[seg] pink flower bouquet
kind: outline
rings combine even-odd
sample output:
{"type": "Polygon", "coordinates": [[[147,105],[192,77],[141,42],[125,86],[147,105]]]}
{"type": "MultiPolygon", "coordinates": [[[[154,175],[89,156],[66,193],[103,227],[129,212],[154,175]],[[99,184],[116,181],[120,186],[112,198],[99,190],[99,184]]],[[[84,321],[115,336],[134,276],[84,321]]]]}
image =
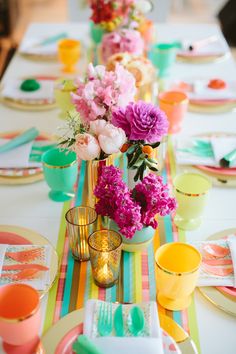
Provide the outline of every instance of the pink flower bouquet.
{"type": "Polygon", "coordinates": [[[104,66],[94,66],[89,64],[86,77],[84,81],[78,81],[76,93],[71,93],[73,102],[79,115],[73,116],[69,116],[66,127],[66,131],[62,138],[61,145],[76,152],[78,157],[83,160],[92,160],[96,159],[100,160],[105,158],[109,155],[118,152],[126,140],[126,135],[122,128],[114,126],[111,122],[112,114],[113,110],[119,107],[125,107],[131,101],[133,101],[136,90],[134,77],[126,70],[118,64],[114,72],[108,72],[104,66]]]}
{"type": "Polygon", "coordinates": [[[130,103],[124,108],[118,108],[112,112],[112,123],[117,127],[122,128],[125,132],[128,141],[123,146],[121,150],[122,152],[126,152],[128,160],[128,168],[135,170],[137,170],[134,180],[143,179],[145,169],[148,168],[153,171],[158,171],[157,162],[153,157],[153,149],[159,146],[162,138],[168,132],[168,121],[164,112],[157,107],[150,103],[147,103],[143,101],[139,101],[136,103],[130,103]]]}
{"type": "Polygon", "coordinates": [[[127,52],[134,55],[142,55],[144,51],[144,43],[142,38],[139,32],[135,30],[131,29],[122,29],[115,32],[109,33],[103,36],[103,39],[101,45],[101,54],[103,62],[106,63],[109,57],[117,53],[122,53],[127,52]]]}
{"type": "Polygon", "coordinates": [[[142,182],[138,183],[133,190],[129,190],[127,186],[122,179],[122,173],[120,169],[113,166],[103,166],[101,169],[97,185],[95,188],[94,193],[98,200],[95,207],[97,213],[103,216],[107,216],[117,224],[122,235],[123,235],[127,238],[131,238],[134,236],[135,232],[140,230],[144,227],[150,226],[156,229],[158,225],[156,218],[157,214],[164,216],[169,214],[176,209],[176,199],[170,197],[168,187],[163,182],[162,177],[156,175],[152,173],[145,177],[142,182]]]}

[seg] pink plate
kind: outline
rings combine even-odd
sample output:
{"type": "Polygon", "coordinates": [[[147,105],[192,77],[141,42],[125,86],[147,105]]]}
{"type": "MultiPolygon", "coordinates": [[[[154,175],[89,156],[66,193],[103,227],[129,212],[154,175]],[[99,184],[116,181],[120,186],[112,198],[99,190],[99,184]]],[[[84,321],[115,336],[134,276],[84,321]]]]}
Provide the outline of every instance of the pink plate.
{"type": "Polygon", "coordinates": [[[235,176],[236,174],[236,168],[229,168],[213,167],[209,166],[197,165],[196,167],[200,168],[199,169],[207,171],[218,174],[219,175],[224,175],[235,176]]]}
{"type": "Polygon", "coordinates": [[[31,243],[31,242],[25,238],[17,234],[10,232],[4,231],[0,231],[0,244],[20,245],[32,244],[31,243]]]}
{"type": "Polygon", "coordinates": [[[231,296],[236,297],[236,288],[232,287],[216,287],[216,288],[224,293],[225,293],[231,296]]]}
{"type": "MultiPolygon", "coordinates": [[[[66,334],[62,339],[57,346],[55,353],[56,354],[71,354],[73,353],[72,348],[72,346],[74,342],[78,336],[79,335],[83,333],[83,325],[84,324],[80,323],[66,334]]],[[[175,354],[179,353],[179,350],[176,343],[174,341],[167,333],[162,330],[162,335],[164,351],[164,354],[175,354]]]]}

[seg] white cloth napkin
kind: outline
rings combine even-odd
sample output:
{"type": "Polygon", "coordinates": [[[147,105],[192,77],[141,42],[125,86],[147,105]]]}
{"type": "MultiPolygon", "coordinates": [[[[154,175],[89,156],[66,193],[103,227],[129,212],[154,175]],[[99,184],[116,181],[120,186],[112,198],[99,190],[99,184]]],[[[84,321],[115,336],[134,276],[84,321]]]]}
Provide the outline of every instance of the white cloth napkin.
{"type": "MultiPolygon", "coordinates": [[[[182,46],[183,44],[183,49],[178,51],[178,54],[186,56],[200,56],[207,55],[211,56],[216,55],[220,55],[224,54],[229,51],[228,50],[226,43],[220,38],[219,37],[217,41],[216,41],[200,47],[193,51],[189,51],[188,49],[190,45],[195,44],[193,43],[197,40],[184,40],[182,46]]],[[[203,39],[204,38],[200,38],[196,41],[203,39]]]]}
{"type": "Polygon", "coordinates": [[[195,81],[191,83],[192,87],[192,91],[188,92],[187,93],[191,101],[198,100],[236,100],[236,81],[227,81],[226,83],[226,87],[222,89],[213,89],[208,87],[209,81],[211,80],[207,80],[203,79],[205,80],[195,80],[195,81]]]}
{"type": "MultiPolygon", "coordinates": [[[[137,354],[141,354],[145,353],[152,354],[163,354],[162,339],[156,303],[154,302],[144,303],[139,305],[144,310],[145,316],[145,321],[149,321],[147,327],[149,331],[149,336],[135,337],[115,337],[114,332],[108,337],[100,337],[97,330],[97,324],[100,301],[92,300],[88,300],[85,307],[84,326],[84,334],[88,336],[98,348],[102,350],[104,354],[118,354],[122,353],[137,354]]],[[[134,305],[123,305],[123,315],[125,310],[127,310],[134,305]]],[[[113,310],[113,314],[118,304],[112,304],[113,310]]]]}
{"type": "MultiPolygon", "coordinates": [[[[226,239],[217,240],[211,241],[203,241],[193,242],[192,245],[198,249],[202,255],[203,259],[200,269],[199,277],[198,279],[197,286],[225,286],[236,287],[236,235],[231,235],[226,239]],[[203,245],[215,245],[223,247],[230,250],[229,254],[221,258],[216,258],[212,257],[213,261],[228,260],[232,260],[232,265],[216,265],[204,263],[204,259],[206,256],[203,249],[203,245]],[[218,268],[224,268],[233,267],[233,271],[231,274],[223,276],[213,274],[214,269],[211,267],[218,268]]],[[[211,259],[208,260],[211,262],[211,259]]]]}
{"type": "MultiPolygon", "coordinates": [[[[176,147],[175,152],[176,160],[178,164],[187,165],[200,165],[216,167],[220,167],[219,162],[221,158],[222,158],[236,148],[236,137],[210,137],[212,138],[204,137],[188,137],[180,136],[182,137],[177,137],[175,143],[176,147]],[[194,139],[203,140],[207,142],[211,143],[212,148],[214,157],[208,157],[200,156],[194,153],[190,152],[181,151],[181,149],[195,148],[193,143],[194,139]]],[[[236,166],[236,161],[230,165],[232,167],[236,166]]]]}
{"type": "MultiPolygon", "coordinates": [[[[8,151],[1,153],[0,154],[0,168],[22,168],[37,167],[41,167],[42,165],[41,163],[37,162],[30,162],[29,159],[33,143],[34,142],[31,142],[24,144],[8,151]]],[[[0,145],[2,145],[9,141],[9,139],[0,139],[0,145]]]]}
{"type": "Polygon", "coordinates": [[[20,53],[25,54],[39,55],[46,56],[56,56],[57,52],[57,42],[50,43],[48,44],[40,45],[40,42],[44,39],[42,38],[27,38],[29,39],[25,39],[20,46],[19,51],[20,53]]]}
{"type": "MultiPolygon", "coordinates": [[[[4,277],[4,278],[1,277],[2,273],[7,273],[10,271],[3,271],[2,269],[3,265],[23,264],[5,256],[5,252],[17,252],[35,248],[41,248],[41,255],[32,261],[28,262],[30,264],[40,264],[46,266],[50,269],[51,257],[52,248],[48,245],[10,245],[0,244],[0,286],[6,284],[13,282],[13,280],[8,279],[4,277]]],[[[50,282],[50,270],[46,271],[41,271],[37,274],[36,274],[34,279],[30,280],[22,280],[16,282],[24,283],[30,285],[36,289],[43,291],[49,286],[50,282]]],[[[14,273],[18,272],[18,270],[10,272],[14,273]]]]}
{"type": "Polygon", "coordinates": [[[20,88],[21,83],[22,85],[23,80],[17,79],[10,79],[4,83],[4,86],[2,91],[2,95],[3,97],[17,100],[36,101],[47,100],[51,102],[55,101],[54,100],[54,82],[51,80],[38,80],[41,86],[38,90],[30,92],[22,91],[20,88]]]}

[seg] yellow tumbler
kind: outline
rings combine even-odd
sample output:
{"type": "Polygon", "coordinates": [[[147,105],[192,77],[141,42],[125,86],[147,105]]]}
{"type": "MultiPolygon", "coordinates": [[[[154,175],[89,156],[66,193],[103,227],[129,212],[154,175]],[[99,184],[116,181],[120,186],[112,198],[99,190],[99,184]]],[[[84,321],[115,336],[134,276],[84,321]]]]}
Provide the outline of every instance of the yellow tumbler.
{"type": "Polygon", "coordinates": [[[160,305],[167,309],[175,311],[187,308],[191,302],[191,295],[195,288],[199,271],[199,267],[201,263],[201,255],[197,249],[192,246],[185,243],[174,242],[172,243],[168,243],[160,247],[155,254],[155,259],[157,267],[157,286],[158,296],[157,298],[160,305]]]}
{"type": "Polygon", "coordinates": [[[72,39],[62,39],[58,44],[58,57],[59,59],[64,65],[63,71],[66,73],[71,73],[75,72],[75,65],[78,61],[80,58],[80,41],[72,39]]]}

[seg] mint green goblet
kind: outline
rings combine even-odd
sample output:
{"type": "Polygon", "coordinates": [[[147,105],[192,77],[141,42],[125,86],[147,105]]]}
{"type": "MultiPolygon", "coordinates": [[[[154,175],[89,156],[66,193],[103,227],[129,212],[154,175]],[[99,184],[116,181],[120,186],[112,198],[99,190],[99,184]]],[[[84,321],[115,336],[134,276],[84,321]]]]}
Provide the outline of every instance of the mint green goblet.
{"type": "Polygon", "coordinates": [[[171,43],[162,43],[158,44],[154,44],[151,48],[148,54],[149,58],[152,62],[154,66],[158,69],[158,76],[161,78],[168,76],[171,67],[175,61],[176,55],[176,51],[177,49],[175,44],[171,43]]]}
{"type": "Polygon", "coordinates": [[[62,150],[58,148],[54,148],[49,150],[43,154],[42,159],[44,176],[47,183],[51,190],[49,193],[49,198],[57,202],[62,202],[66,201],[70,199],[74,196],[73,187],[75,183],[77,178],[78,168],[77,158],[76,153],[68,150],[62,150]]]}

